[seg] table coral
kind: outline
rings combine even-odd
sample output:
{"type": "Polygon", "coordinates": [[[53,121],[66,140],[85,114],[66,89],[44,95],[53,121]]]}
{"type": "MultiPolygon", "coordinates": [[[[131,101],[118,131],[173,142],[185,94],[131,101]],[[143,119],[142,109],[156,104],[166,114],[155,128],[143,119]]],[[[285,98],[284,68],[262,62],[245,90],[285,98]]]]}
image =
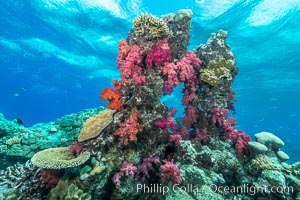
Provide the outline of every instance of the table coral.
{"type": "Polygon", "coordinates": [[[76,157],[70,152],[68,147],[60,147],[56,148],[52,148],[41,151],[37,153],[31,158],[31,162],[36,166],[41,168],[50,169],[61,169],[78,166],[86,162],[90,157],[90,152],[85,151],[76,157]]]}

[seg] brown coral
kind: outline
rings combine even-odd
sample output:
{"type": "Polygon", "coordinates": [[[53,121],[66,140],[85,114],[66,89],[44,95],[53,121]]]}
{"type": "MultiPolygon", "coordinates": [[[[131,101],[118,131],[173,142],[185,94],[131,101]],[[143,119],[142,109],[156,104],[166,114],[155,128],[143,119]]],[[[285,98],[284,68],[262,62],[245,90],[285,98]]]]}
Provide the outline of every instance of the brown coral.
{"type": "Polygon", "coordinates": [[[154,38],[164,38],[169,36],[173,34],[172,33],[164,21],[154,16],[146,14],[143,14],[139,16],[134,20],[134,28],[135,32],[138,37],[142,37],[146,36],[154,38]]]}
{"type": "Polygon", "coordinates": [[[80,142],[88,140],[96,137],[113,121],[113,117],[114,111],[110,109],[106,109],[95,115],[86,120],[86,122],[84,123],[79,135],[78,140],[80,142]]]}

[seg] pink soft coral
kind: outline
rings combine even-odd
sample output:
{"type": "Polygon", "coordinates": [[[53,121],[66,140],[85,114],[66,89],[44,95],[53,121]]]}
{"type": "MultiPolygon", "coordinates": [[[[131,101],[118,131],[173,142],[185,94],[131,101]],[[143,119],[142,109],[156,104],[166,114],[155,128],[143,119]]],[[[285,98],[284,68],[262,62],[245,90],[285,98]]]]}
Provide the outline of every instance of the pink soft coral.
{"type": "Polygon", "coordinates": [[[164,64],[163,73],[167,78],[167,80],[166,80],[171,86],[175,87],[181,83],[182,82],[191,82],[190,84],[194,82],[197,78],[196,77],[196,71],[195,71],[193,66],[197,66],[201,65],[201,63],[200,59],[196,57],[196,55],[192,52],[188,52],[188,53],[175,64],[176,63],[169,63],[167,62],[164,64]]]}
{"type": "Polygon", "coordinates": [[[134,176],[134,175],[137,171],[137,167],[136,167],[131,163],[126,162],[121,166],[120,171],[115,173],[112,179],[113,182],[117,188],[120,187],[121,183],[121,180],[122,176],[134,176]]]}
{"type": "Polygon", "coordinates": [[[154,171],[153,164],[158,163],[160,162],[159,157],[155,156],[156,157],[150,157],[144,158],[142,163],[138,166],[137,171],[140,174],[142,174],[142,180],[145,180],[145,178],[150,178],[149,171],[153,171],[153,169],[154,171]]]}
{"type": "Polygon", "coordinates": [[[243,132],[244,131],[238,130],[237,133],[237,140],[235,145],[236,151],[236,155],[237,157],[241,157],[243,155],[248,155],[249,153],[248,142],[252,141],[251,140],[250,137],[243,132]]]}
{"type": "Polygon", "coordinates": [[[166,62],[170,62],[172,59],[171,55],[171,51],[168,45],[167,38],[165,39],[159,40],[156,44],[152,46],[152,49],[147,52],[147,56],[145,62],[149,67],[153,67],[153,65],[162,65],[166,62]]]}
{"type": "Polygon", "coordinates": [[[164,164],[160,166],[161,172],[161,176],[162,182],[165,182],[169,180],[172,180],[172,183],[175,184],[180,184],[182,180],[181,176],[180,175],[180,170],[176,165],[171,162],[164,160],[164,164]]]}
{"type": "Polygon", "coordinates": [[[83,148],[83,147],[82,143],[80,143],[76,141],[74,142],[69,146],[69,150],[73,155],[77,156],[82,152],[83,148]]]}
{"type": "Polygon", "coordinates": [[[168,111],[168,115],[167,118],[163,118],[158,121],[154,122],[155,125],[160,128],[164,129],[165,133],[168,134],[169,132],[168,128],[169,129],[173,129],[171,130],[173,131],[177,130],[177,126],[176,122],[174,118],[175,114],[178,111],[175,108],[171,107],[169,113],[168,111]]]}
{"type": "Polygon", "coordinates": [[[118,64],[118,68],[120,69],[121,73],[122,82],[126,82],[127,80],[132,78],[135,81],[136,85],[141,86],[146,84],[146,79],[144,75],[141,73],[143,72],[142,67],[142,52],[138,46],[136,45],[130,46],[123,40],[121,40],[119,47],[119,53],[117,62],[118,64]]]}
{"type": "Polygon", "coordinates": [[[192,124],[194,123],[197,122],[197,110],[195,106],[189,105],[185,108],[185,113],[186,115],[183,119],[183,121],[186,127],[187,126],[189,129],[191,125],[192,124]]]}
{"type": "Polygon", "coordinates": [[[211,111],[211,115],[212,123],[217,125],[219,126],[223,126],[224,121],[228,116],[228,111],[229,113],[228,109],[222,109],[224,108],[219,109],[218,107],[213,107],[211,111]]]}
{"type": "Polygon", "coordinates": [[[115,131],[115,135],[117,135],[119,136],[122,143],[126,145],[131,141],[136,141],[136,135],[143,130],[143,126],[142,125],[138,123],[138,112],[134,112],[130,117],[130,118],[120,124],[120,128],[119,129],[115,131]]]}
{"type": "Polygon", "coordinates": [[[200,59],[196,57],[196,55],[192,52],[188,52],[180,61],[176,63],[177,67],[178,67],[179,77],[181,81],[187,81],[192,77],[194,76],[196,72],[195,71],[193,65],[198,66],[202,63],[201,62],[200,59]]]}
{"type": "Polygon", "coordinates": [[[209,137],[207,128],[204,128],[200,130],[198,129],[196,129],[196,136],[195,140],[199,142],[202,142],[204,144],[208,144],[210,140],[210,135],[209,137]]]}
{"type": "Polygon", "coordinates": [[[179,134],[170,134],[169,137],[169,142],[173,142],[173,143],[178,145],[179,144],[180,144],[181,139],[182,141],[182,136],[179,134]]]}

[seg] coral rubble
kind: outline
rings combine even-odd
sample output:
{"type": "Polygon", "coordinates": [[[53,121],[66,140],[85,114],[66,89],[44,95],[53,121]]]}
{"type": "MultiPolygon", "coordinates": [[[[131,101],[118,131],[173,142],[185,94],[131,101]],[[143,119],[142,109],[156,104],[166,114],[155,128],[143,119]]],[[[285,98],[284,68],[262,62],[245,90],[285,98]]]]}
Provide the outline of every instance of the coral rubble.
{"type": "MultiPolygon", "coordinates": [[[[48,140],[54,143],[39,149],[47,149],[36,153],[24,166],[19,164],[7,168],[0,173],[1,186],[7,191],[2,193],[3,198],[40,199],[189,199],[300,199],[299,163],[290,166],[283,162],[289,157],[279,149],[284,145],[283,141],[271,133],[264,132],[256,135],[256,142],[252,141],[242,130],[238,130],[236,120],[230,116],[230,110],[234,109],[233,104],[236,100],[231,86],[238,71],[234,56],[226,42],[227,32],[221,30],[212,34],[205,45],[201,45],[194,51],[187,51],[192,14],[191,10],[181,10],[174,14],[165,15],[159,18],[146,14],[137,17],[127,39],[120,39],[117,67],[121,73],[121,80],[113,82],[113,88],[105,88],[100,95],[101,100],[108,100],[107,109],[89,113],[89,120],[84,115],[78,123],[75,119],[68,123],[76,128],[75,134],[63,136],[76,141],[68,147],[69,143],[55,142],[51,136],[70,126],[64,124],[64,119],[57,121],[50,127],[48,140]],[[169,108],[159,100],[164,96],[171,94],[177,85],[184,85],[182,103],[185,107],[185,117],[179,121],[175,119],[176,108],[169,108]],[[56,173],[48,170],[63,170],[56,173]]],[[[2,143],[6,145],[6,150],[15,146],[25,144],[27,140],[22,134],[7,135],[2,143]],[[8,139],[21,135],[22,139],[8,139]]],[[[28,131],[23,127],[24,134],[28,131]]]]}

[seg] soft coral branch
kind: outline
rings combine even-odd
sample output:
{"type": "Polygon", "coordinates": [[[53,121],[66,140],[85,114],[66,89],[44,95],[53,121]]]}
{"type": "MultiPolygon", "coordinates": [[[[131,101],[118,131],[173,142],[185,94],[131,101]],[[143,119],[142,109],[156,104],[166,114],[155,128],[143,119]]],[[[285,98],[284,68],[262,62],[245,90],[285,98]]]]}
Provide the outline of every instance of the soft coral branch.
{"type": "Polygon", "coordinates": [[[119,91],[111,89],[112,88],[104,88],[104,89],[101,94],[100,97],[102,100],[108,100],[109,102],[110,103],[106,106],[111,109],[118,110],[123,107],[124,103],[122,102],[120,98],[121,98],[120,95],[119,91]]]}
{"type": "Polygon", "coordinates": [[[143,126],[139,123],[138,122],[138,112],[134,112],[130,117],[130,118],[120,124],[120,127],[117,131],[116,129],[115,135],[119,136],[122,143],[126,145],[131,141],[136,141],[136,135],[143,130],[143,126]]]}

